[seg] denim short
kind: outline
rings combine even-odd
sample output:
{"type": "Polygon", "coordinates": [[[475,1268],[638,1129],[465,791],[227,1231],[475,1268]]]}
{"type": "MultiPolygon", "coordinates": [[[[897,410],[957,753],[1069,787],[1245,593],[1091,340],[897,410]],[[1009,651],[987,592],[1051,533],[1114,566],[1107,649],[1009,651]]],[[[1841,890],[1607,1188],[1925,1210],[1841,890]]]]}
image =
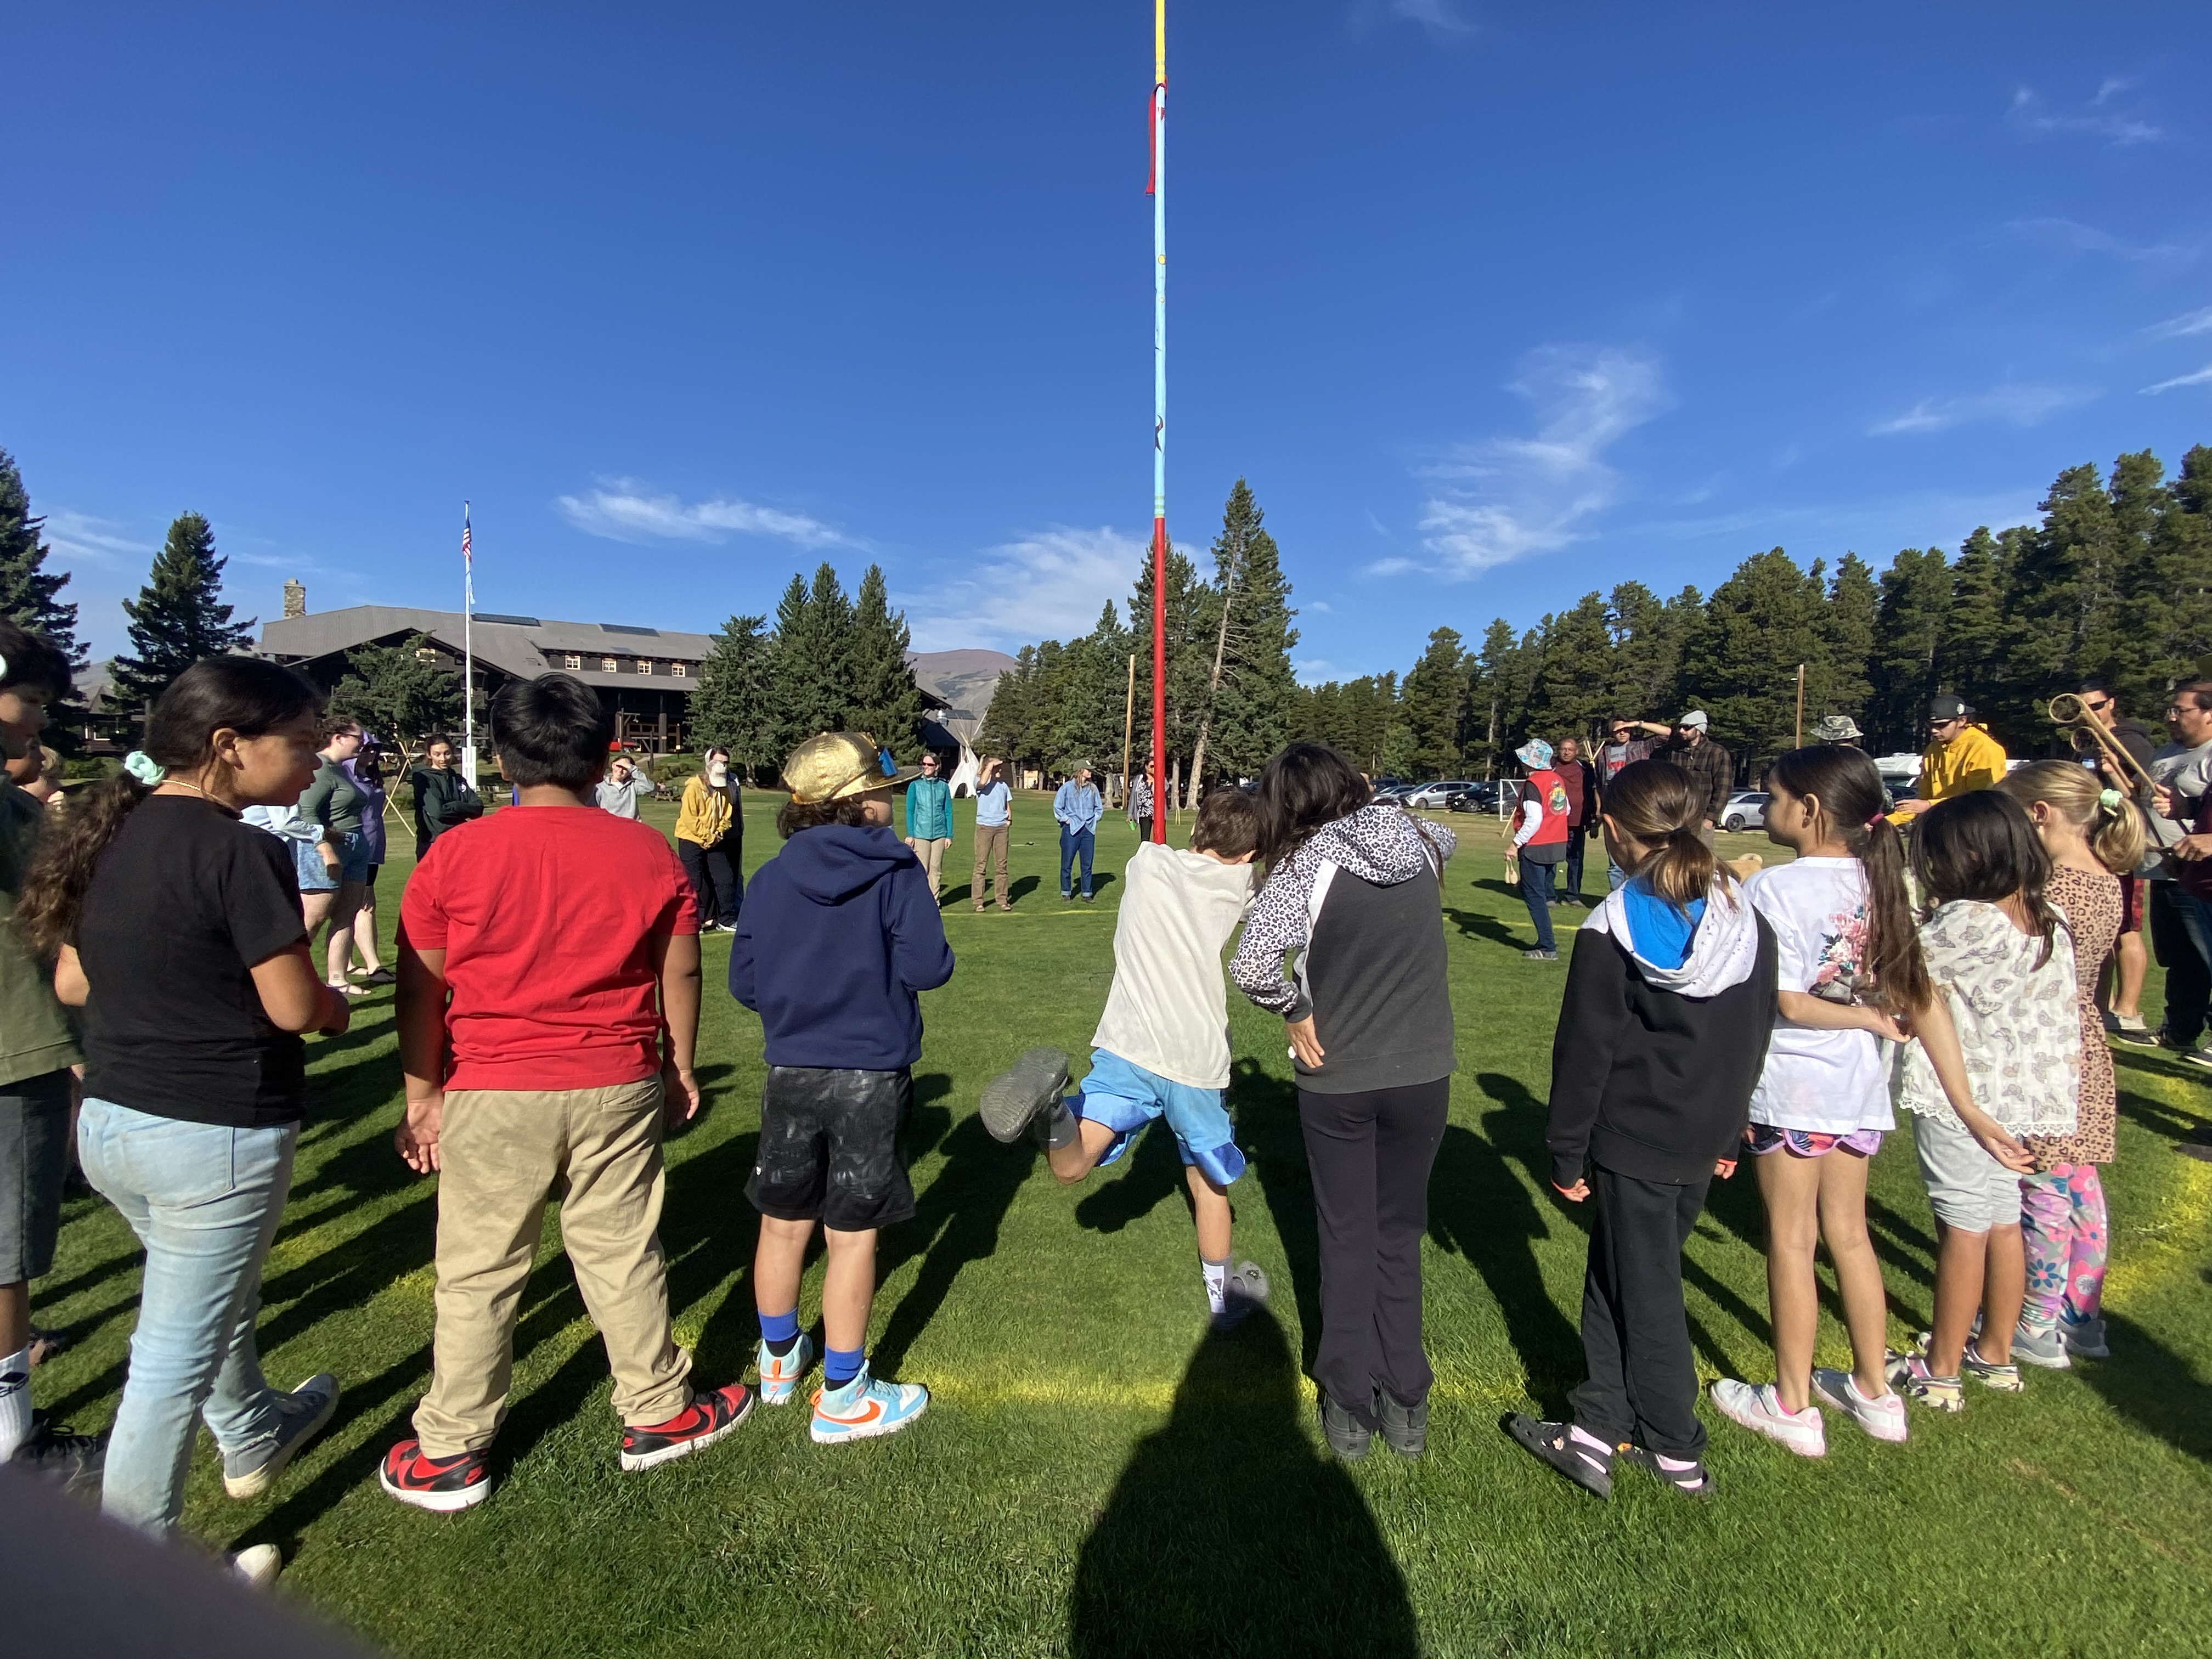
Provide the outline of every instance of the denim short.
{"type": "Polygon", "coordinates": [[[64,1069],[0,1085],[0,1285],[23,1282],[43,1277],[51,1268],[58,1233],[70,1127],[71,1075],[64,1069]]]}
{"type": "Polygon", "coordinates": [[[319,843],[290,838],[289,842],[294,853],[300,890],[303,893],[333,892],[339,884],[338,878],[331,873],[322,856],[319,843]]]}
{"type": "Polygon", "coordinates": [[[1982,1233],[1997,1226],[2019,1225],[2023,1213],[2020,1176],[2002,1164],[1983,1147],[1954,1115],[1948,1110],[1940,1115],[1912,1115],[1913,1133],[1924,1182],[1936,1216],[1948,1226],[1966,1232],[1982,1233]]]}
{"type": "Polygon", "coordinates": [[[374,856],[368,837],[361,832],[348,832],[335,836],[335,843],[340,854],[340,880],[350,883],[365,883],[374,856]]]}
{"type": "Polygon", "coordinates": [[[1233,1140],[1234,1127],[1223,1103],[1223,1091],[1176,1083],[1101,1048],[1092,1053],[1091,1071],[1068,1105],[1076,1116],[1115,1131],[1115,1138],[1097,1162],[1101,1168],[1120,1158],[1138,1133],[1155,1120],[1164,1118],[1176,1139],[1182,1163],[1199,1168],[1216,1186],[1228,1187],[1245,1170],[1246,1159],[1233,1140]]]}

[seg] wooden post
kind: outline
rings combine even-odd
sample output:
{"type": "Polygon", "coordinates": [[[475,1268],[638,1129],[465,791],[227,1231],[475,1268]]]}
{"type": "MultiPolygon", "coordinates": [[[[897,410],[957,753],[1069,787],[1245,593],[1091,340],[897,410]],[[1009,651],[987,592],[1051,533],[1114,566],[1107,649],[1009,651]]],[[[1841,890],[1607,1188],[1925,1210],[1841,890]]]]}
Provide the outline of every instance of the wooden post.
{"type": "Polygon", "coordinates": [[[1134,686],[1137,659],[1135,653],[1129,655],[1127,692],[1125,708],[1125,733],[1122,772],[1125,805],[1129,794],[1131,787],[1130,770],[1133,714],[1134,686]]]}
{"type": "Polygon", "coordinates": [[[1796,737],[1793,747],[1802,748],[1803,744],[1803,722],[1806,665],[1801,662],[1797,668],[1796,677],[1796,737]]]}

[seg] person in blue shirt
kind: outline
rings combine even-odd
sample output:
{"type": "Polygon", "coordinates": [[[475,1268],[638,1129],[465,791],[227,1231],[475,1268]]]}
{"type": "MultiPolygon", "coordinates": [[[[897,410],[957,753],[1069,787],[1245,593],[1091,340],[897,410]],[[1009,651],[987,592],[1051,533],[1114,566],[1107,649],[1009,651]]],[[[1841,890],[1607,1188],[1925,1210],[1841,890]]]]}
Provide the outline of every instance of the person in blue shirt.
{"type": "Polygon", "coordinates": [[[949,786],[941,775],[937,756],[926,750],[921,761],[921,774],[909,785],[905,793],[906,842],[924,868],[933,896],[942,902],[941,869],[943,859],[952,836],[951,799],[949,786]]]}
{"type": "Polygon", "coordinates": [[[974,866],[970,890],[975,912],[983,911],[988,861],[994,865],[996,906],[1001,912],[1011,909],[1007,877],[1007,850],[1010,820],[1011,790],[1000,775],[1003,762],[999,757],[987,757],[981,763],[975,794],[976,803],[974,866]]]}
{"type": "Polygon", "coordinates": [[[1054,813],[1060,827],[1060,885],[1062,900],[1071,899],[1070,878],[1072,863],[1079,854],[1081,870],[1081,896],[1085,903],[1092,901],[1092,874],[1096,830],[1103,815],[1103,801],[1087,766],[1078,766],[1073,776],[1062,782],[1055,794],[1054,813]]]}

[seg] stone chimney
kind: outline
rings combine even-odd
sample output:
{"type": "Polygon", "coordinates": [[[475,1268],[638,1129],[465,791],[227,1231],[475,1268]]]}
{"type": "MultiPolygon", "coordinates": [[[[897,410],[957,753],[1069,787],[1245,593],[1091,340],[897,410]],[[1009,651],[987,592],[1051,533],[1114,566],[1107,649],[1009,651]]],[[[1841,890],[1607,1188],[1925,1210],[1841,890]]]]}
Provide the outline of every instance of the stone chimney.
{"type": "Polygon", "coordinates": [[[304,585],[295,579],[287,580],[283,587],[283,614],[285,618],[304,617],[307,614],[307,593],[304,585]]]}

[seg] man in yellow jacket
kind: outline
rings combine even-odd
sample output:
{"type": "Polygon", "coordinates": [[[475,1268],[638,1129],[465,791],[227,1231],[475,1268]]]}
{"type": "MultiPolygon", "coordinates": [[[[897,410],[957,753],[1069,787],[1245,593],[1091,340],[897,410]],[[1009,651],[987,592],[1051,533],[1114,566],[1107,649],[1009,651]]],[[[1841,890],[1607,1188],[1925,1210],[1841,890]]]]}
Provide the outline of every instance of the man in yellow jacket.
{"type": "Polygon", "coordinates": [[[2006,776],[2008,758],[2004,750],[1985,728],[1969,723],[1976,711],[1954,693],[1941,692],[1934,699],[1930,716],[1930,743],[1923,753],[1915,798],[1899,801],[1891,821],[1902,824],[1943,800],[1993,787],[2006,776]]]}

